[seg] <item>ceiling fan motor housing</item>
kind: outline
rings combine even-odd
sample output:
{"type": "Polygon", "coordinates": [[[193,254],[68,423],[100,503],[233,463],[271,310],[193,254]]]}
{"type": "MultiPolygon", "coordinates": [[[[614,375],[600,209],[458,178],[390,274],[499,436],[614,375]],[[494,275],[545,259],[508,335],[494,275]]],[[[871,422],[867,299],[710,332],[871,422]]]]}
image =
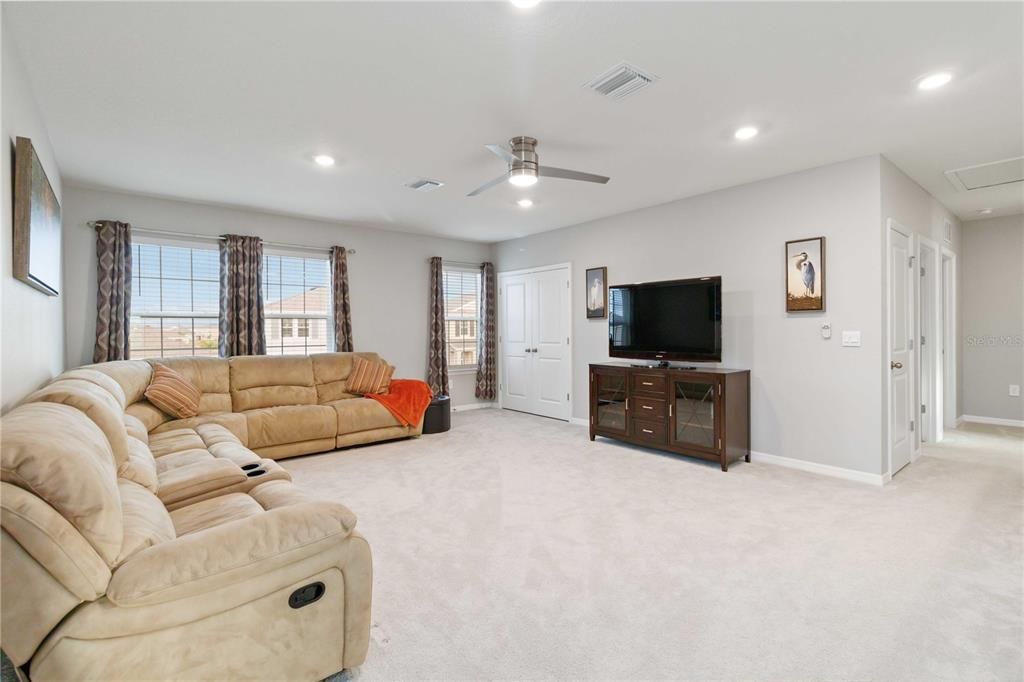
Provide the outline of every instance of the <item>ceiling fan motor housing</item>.
{"type": "Polygon", "coordinates": [[[510,164],[510,171],[525,170],[530,174],[536,176],[538,168],[538,156],[536,152],[537,141],[535,138],[524,136],[518,136],[510,139],[509,143],[513,154],[518,159],[510,164]]]}

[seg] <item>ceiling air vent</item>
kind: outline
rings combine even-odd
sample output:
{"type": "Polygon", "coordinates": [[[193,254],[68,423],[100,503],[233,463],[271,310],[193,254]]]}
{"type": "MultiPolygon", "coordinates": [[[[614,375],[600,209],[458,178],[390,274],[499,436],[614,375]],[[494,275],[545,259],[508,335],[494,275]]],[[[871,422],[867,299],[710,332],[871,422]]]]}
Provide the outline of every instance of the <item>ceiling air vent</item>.
{"type": "Polygon", "coordinates": [[[1024,181],[1024,156],[1004,160],[945,171],[946,178],[960,191],[969,191],[1009,184],[1024,181]]]}
{"type": "Polygon", "coordinates": [[[657,76],[644,72],[637,68],[626,63],[620,63],[585,85],[602,95],[617,99],[630,95],[651,84],[658,80],[657,76]]]}
{"type": "Polygon", "coordinates": [[[406,183],[405,186],[419,192],[427,192],[435,190],[443,186],[444,182],[426,178],[417,178],[406,183]]]}

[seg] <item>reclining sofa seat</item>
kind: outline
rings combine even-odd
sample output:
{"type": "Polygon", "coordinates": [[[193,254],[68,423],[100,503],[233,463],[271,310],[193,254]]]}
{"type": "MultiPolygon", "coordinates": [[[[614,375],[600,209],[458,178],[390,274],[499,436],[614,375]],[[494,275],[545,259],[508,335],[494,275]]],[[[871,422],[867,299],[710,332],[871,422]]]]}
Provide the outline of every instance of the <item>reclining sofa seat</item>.
{"type": "Polygon", "coordinates": [[[2,645],[16,666],[26,666],[32,679],[245,678],[319,678],[363,662],[368,644],[371,579],[370,547],[354,529],[355,516],[343,505],[310,499],[291,484],[289,474],[270,459],[366,442],[419,434],[421,427],[401,427],[380,404],[345,392],[353,354],[325,354],[311,358],[177,358],[160,360],[190,378],[203,392],[198,417],[174,421],[144,400],[152,369],[148,361],[111,362],[67,371],[3,418],[2,477],[2,645]],[[317,599],[296,608],[291,599],[300,587],[317,599]]]}

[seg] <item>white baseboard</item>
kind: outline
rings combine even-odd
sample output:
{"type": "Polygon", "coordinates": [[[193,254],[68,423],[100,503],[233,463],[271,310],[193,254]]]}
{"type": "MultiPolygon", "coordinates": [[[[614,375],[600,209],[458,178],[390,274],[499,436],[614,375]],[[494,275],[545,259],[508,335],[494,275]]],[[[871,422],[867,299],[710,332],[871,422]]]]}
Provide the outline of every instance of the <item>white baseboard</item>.
{"type": "Polygon", "coordinates": [[[478,402],[476,403],[471,403],[463,405],[454,405],[450,408],[452,412],[461,412],[473,410],[494,408],[497,404],[496,402],[478,402]]]}
{"type": "Polygon", "coordinates": [[[585,418],[571,417],[569,421],[570,424],[581,426],[589,426],[589,421],[585,418]]]}
{"type": "Polygon", "coordinates": [[[752,461],[778,465],[818,474],[826,475],[847,480],[881,486],[888,480],[888,475],[874,474],[792,458],[754,451],[750,451],[752,461]]]}
{"type": "Polygon", "coordinates": [[[989,417],[965,414],[960,417],[960,421],[964,422],[1013,427],[1024,428],[1024,420],[989,417]]]}

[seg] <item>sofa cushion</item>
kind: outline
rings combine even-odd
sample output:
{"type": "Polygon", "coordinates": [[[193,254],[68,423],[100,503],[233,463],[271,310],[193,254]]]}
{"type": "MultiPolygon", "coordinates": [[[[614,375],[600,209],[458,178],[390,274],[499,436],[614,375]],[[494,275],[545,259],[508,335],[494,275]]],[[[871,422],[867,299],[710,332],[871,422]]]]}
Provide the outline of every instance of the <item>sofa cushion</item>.
{"type": "Polygon", "coordinates": [[[152,454],[147,444],[133,437],[129,437],[129,458],[119,469],[118,473],[120,477],[134,482],[156,493],[158,484],[156,465],[152,454]]]}
{"type": "Polygon", "coordinates": [[[125,413],[122,417],[127,433],[131,437],[135,438],[145,443],[148,443],[148,430],[141,420],[136,416],[125,413]]]}
{"type": "Polygon", "coordinates": [[[124,538],[120,555],[117,560],[118,565],[142,550],[160,543],[174,539],[176,535],[170,515],[162,502],[149,490],[131,481],[122,479],[117,482],[120,493],[123,516],[124,538]]]}
{"type": "Polygon", "coordinates": [[[312,362],[308,356],[280,357],[256,356],[238,356],[229,359],[233,411],[237,412],[268,407],[295,405],[317,405],[317,398],[313,377],[312,362]]]}
{"type": "Polygon", "coordinates": [[[250,495],[242,493],[232,493],[198,502],[178,509],[170,513],[176,532],[179,537],[229,522],[263,513],[265,509],[250,495]]]}
{"type": "Polygon", "coordinates": [[[357,398],[335,401],[328,404],[335,412],[337,420],[337,434],[340,435],[362,431],[398,426],[403,426],[382,404],[375,400],[366,398],[357,398]]]}
{"type": "Polygon", "coordinates": [[[313,366],[315,385],[319,403],[323,404],[340,399],[358,397],[348,390],[347,380],[350,374],[354,360],[358,357],[371,361],[381,360],[376,353],[368,352],[346,353],[329,353],[315,354],[310,356],[313,366]]]}
{"type": "Polygon", "coordinates": [[[138,420],[150,432],[157,428],[171,419],[171,417],[144,399],[131,404],[125,409],[125,414],[138,420]]]}
{"type": "Polygon", "coordinates": [[[183,428],[151,434],[149,446],[153,455],[158,461],[168,455],[194,449],[205,450],[205,443],[194,429],[183,428]]]}
{"type": "Polygon", "coordinates": [[[122,408],[114,397],[107,391],[94,383],[79,379],[66,379],[53,382],[25,398],[25,403],[41,402],[60,403],[74,407],[84,413],[102,430],[108,441],[116,462],[119,466],[127,460],[129,453],[127,432],[123,419],[122,408]]]}
{"type": "Polygon", "coordinates": [[[371,393],[378,394],[387,392],[394,371],[394,367],[380,360],[372,361],[361,358],[354,359],[352,371],[347,381],[348,392],[359,394],[371,393]]]}
{"type": "Polygon", "coordinates": [[[98,371],[111,377],[121,386],[125,396],[125,404],[130,405],[143,399],[144,392],[149,385],[152,373],[152,368],[146,360],[123,360],[87,365],[78,369],[86,369],[98,371]]]}
{"type": "Polygon", "coordinates": [[[153,435],[173,430],[186,429],[197,429],[201,426],[209,424],[222,426],[232,433],[242,444],[246,444],[248,440],[247,422],[245,417],[242,413],[225,412],[221,413],[202,414],[188,419],[167,421],[151,430],[153,435]]]}
{"type": "Polygon", "coordinates": [[[74,379],[87,381],[95,384],[110,393],[117,401],[123,410],[127,404],[126,397],[123,388],[110,376],[94,369],[82,368],[79,368],[67,371],[58,376],[55,380],[74,379]]]}
{"type": "Polygon", "coordinates": [[[327,406],[309,405],[283,406],[248,410],[243,413],[246,417],[249,440],[248,447],[257,448],[324,438],[333,438],[336,434],[337,422],[335,410],[327,406]]]}
{"type": "Polygon", "coordinates": [[[145,392],[146,398],[159,409],[175,418],[182,419],[197,416],[201,391],[186,378],[172,369],[160,364],[154,364],[153,369],[153,377],[150,385],[145,392]]]}
{"type": "Polygon", "coordinates": [[[68,405],[44,402],[26,404],[13,410],[4,417],[2,422],[3,440],[0,458],[0,475],[4,481],[25,489],[43,500],[70,522],[90,544],[108,565],[113,565],[121,549],[123,534],[121,502],[117,484],[116,465],[110,445],[102,430],[81,411],[68,405]]]}
{"type": "Polygon", "coordinates": [[[232,408],[230,389],[230,377],[228,360],[223,358],[209,357],[172,357],[149,361],[153,365],[163,365],[179,373],[201,392],[197,413],[201,415],[217,412],[230,412],[232,408]]]}

